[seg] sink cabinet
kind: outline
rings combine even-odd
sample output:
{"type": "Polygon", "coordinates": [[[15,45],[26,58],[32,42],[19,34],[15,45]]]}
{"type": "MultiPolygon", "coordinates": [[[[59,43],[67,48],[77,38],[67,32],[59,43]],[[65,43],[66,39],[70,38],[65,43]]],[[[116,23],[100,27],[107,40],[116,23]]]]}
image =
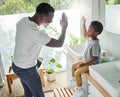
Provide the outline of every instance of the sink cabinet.
{"type": "Polygon", "coordinates": [[[88,83],[88,97],[104,97],[94,86],[89,80],[88,83]]]}

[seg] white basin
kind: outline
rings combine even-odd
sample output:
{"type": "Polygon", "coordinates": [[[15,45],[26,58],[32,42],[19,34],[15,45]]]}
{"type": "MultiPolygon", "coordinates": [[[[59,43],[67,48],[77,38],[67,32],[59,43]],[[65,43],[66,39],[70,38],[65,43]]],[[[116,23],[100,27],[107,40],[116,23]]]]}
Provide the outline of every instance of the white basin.
{"type": "Polygon", "coordinates": [[[85,44],[81,44],[77,45],[73,45],[67,46],[67,50],[70,55],[76,60],[78,60],[82,58],[83,58],[84,48],[85,50],[85,44]]]}
{"type": "Polygon", "coordinates": [[[120,97],[120,60],[116,61],[100,64],[96,65],[94,65],[89,67],[89,72],[92,78],[93,78],[107,91],[111,96],[112,97],[120,97]]]}
{"type": "MultiPolygon", "coordinates": [[[[83,56],[85,48],[85,44],[80,44],[76,45],[73,45],[67,46],[67,51],[75,60],[79,60],[83,58],[83,56]]],[[[103,49],[101,49],[101,53],[102,56],[103,54],[102,53],[106,53],[107,52],[103,49]]]]}

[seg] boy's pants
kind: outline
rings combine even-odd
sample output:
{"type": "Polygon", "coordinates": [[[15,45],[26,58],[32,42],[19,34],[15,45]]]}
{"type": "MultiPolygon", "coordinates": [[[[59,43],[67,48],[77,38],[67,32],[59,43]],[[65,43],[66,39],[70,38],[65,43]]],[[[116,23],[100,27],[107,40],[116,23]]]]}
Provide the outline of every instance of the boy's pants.
{"type": "Polygon", "coordinates": [[[89,66],[88,65],[78,68],[76,67],[80,64],[83,63],[83,60],[79,60],[81,61],[78,61],[74,63],[73,62],[72,69],[72,77],[75,77],[76,81],[78,87],[82,86],[82,81],[81,74],[82,74],[89,71],[89,66]]]}

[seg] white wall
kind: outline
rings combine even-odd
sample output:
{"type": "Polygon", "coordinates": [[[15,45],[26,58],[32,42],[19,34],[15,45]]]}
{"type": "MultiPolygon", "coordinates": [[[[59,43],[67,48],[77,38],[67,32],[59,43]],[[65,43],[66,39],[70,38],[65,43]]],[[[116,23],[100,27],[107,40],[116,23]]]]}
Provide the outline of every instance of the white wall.
{"type": "Polygon", "coordinates": [[[112,53],[115,58],[116,59],[120,59],[120,41],[119,43],[120,39],[120,34],[110,33],[112,32],[103,31],[105,32],[102,32],[101,36],[100,34],[100,41],[102,48],[103,48],[107,51],[112,53]]]}
{"type": "Polygon", "coordinates": [[[105,29],[110,32],[120,34],[120,12],[119,14],[120,8],[120,4],[116,5],[112,5],[106,6],[106,24],[105,29]],[[109,14],[109,15],[108,16],[108,14],[109,14]]]}
{"type": "Polygon", "coordinates": [[[120,4],[118,5],[114,5],[106,6],[106,10],[104,11],[106,11],[105,22],[105,28],[103,32],[100,36],[100,39],[102,47],[113,54],[114,57],[115,55],[115,59],[120,59],[120,41],[119,43],[120,39],[120,14],[119,12],[120,8],[120,4]]]}
{"type": "Polygon", "coordinates": [[[94,20],[98,20],[98,21],[102,22],[103,26],[105,23],[105,0],[80,0],[80,12],[81,16],[84,16],[85,17],[87,21],[86,22],[87,28],[89,26],[90,22],[94,20]]]}

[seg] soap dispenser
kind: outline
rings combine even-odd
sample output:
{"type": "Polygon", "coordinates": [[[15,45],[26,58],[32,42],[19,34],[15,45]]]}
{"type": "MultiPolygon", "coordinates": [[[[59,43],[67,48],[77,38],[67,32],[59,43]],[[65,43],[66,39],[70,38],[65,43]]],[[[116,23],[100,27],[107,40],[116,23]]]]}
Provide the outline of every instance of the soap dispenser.
{"type": "Polygon", "coordinates": [[[100,60],[101,58],[100,63],[104,63],[107,62],[106,53],[104,51],[101,55],[101,56],[100,60]]]}

